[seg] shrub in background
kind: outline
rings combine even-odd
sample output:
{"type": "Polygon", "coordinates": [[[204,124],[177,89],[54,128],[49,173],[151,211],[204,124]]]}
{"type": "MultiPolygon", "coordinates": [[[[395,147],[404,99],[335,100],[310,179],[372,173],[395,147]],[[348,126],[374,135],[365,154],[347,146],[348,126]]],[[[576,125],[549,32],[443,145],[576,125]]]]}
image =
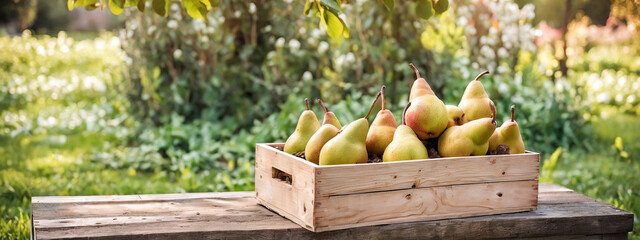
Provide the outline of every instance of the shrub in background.
{"type": "MultiPolygon", "coordinates": [[[[463,1],[454,1],[451,9],[438,17],[425,21],[413,16],[413,3],[398,4],[391,12],[377,1],[358,1],[342,4],[351,30],[350,39],[334,40],[329,38],[315,21],[302,16],[302,3],[287,1],[273,1],[256,4],[250,1],[225,1],[207,15],[207,21],[190,19],[178,6],[172,6],[169,17],[165,18],[130,11],[126,27],[120,34],[127,55],[126,92],[134,108],[132,112],[140,122],[130,138],[132,147],[123,147],[115,157],[122,160],[119,164],[150,171],[159,170],[179,174],[186,169],[200,172],[248,164],[253,160],[255,142],[283,141],[294,127],[299,113],[304,109],[303,98],[322,98],[344,124],[363,115],[372,97],[382,84],[386,84],[389,104],[398,117],[407,100],[409,90],[415,76],[408,63],[416,64],[438,95],[450,104],[457,104],[468,82],[482,69],[494,70],[494,74],[482,80],[499,110],[499,118],[507,119],[509,105],[517,104],[517,119],[523,128],[523,135],[529,149],[549,154],[559,145],[577,145],[583,120],[571,102],[572,92],[560,83],[553,83],[544,74],[546,65],[537,55],[530,21],[534,17],[531,4],[521,8],[511,2],[490,3],[463,1]]],[[[243,173],[248,182],[253,181],[251,173],[243,173]]],[[[313,106],[319,114],[321,108],[313,106]]]]}

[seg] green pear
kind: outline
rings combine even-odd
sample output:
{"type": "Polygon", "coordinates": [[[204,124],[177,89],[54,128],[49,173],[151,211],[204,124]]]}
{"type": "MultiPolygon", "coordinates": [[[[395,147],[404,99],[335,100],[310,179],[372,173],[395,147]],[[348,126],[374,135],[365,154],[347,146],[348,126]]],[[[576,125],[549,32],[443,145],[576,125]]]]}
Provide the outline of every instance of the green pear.
{"type": "Polygon", "coordinates": [[[410,91],[410,94],[409,101],[411,101],[415,98],[426,95],[434,95],[435,97],[435,94],[428,83],[427,83],[425,79],[420,77],[419,71],[417,69],[411,62],[409,65],[415,72],[416,74],[416,79],[414,82],[410,91]]]}
{"type": "Polygon", "coordinates": [[[448,118],[448,123],[447,128],[454,126],[457,126],[462,125],[466,122],[465,115],[461,108],[457,106],[451,105],[446,105],[446,107],[448,118]]]}
{"type": "MultiPolygon", "coordinates": [[[[433,138],[437,138],[446,129],[448,122],[448,117],[445,105],[433,92],[429,86],[428,90],[424,90],[427,88],[415,88],[416,84],[414,82],[414,87],[412,87],[410,98],[411,105],[406,113],[406,125],[413,129],[416,134],[421,140],[433,138]]],[[[425,79],[419,78],[419,73],[415,67],[411,63],[410,65],[416,72],[419,79],[415,81],[421,80],[428,86],[424,80],[425,79]]]]}
{"type": "Polygon", "coordinates": [[[487,153],[489,146],[489,139],[496,128],[495,114],[490,118],[482,118],[471,121],[460,126],[454,126],[447,129],[438,139],[438,152],[441,157],[457,157],[475,155],[484,155],[487,153]]]}
{"type": "Polygon", "coordinates": [[[352,164],[361,163],[366,163],[368,160],[368,155],[366,147],[366,143],[367,133],[369,129],[369,123],[367,119],[381,94],[379,92],[371,107],[368,114],[364,117],[350,123],[343,128],[338,135],[329,140],[322,148],[320,152],[319,159],[320,166],[321,165],[352,164]]]}
{"type": "Polygon", "coordinates": [[[372,123],[367,135],[366,141],[366,145],[368,153],[371,154],[382,155],[389,144],[393,139],[397,126],[397,123],[393,115],[389,110],[385,109],[385,102],[384,91],[386,87],[382,85],[381,92],[381,110],[377,114],[372,123]]]}
{"type": "Polygon", "coordinates": [[[317,130],[309,140],[305,148],[305,159],[316,164],[319,164],[319,158],[320,152],[322,148],[327,142],[338,134],[339,130],[338,128],[331,124],[324,124],[317,130]]]}
{"type": "Polygon", "coordinates": [[[489,150],[496,150],[499,144],[503,144],[509,147],[510,154],[516,154],[525,153],[525,149],[518,125],[514,118],[515,105],[511,105],[511,119],[503,123],[501,127],[497,128],[489,140],[489,150]]]}
{"type": "Polygon", "coordinates": [[[460,102],[458,106],[462,109],[465,114],[466,120],[470,121],[482,118],[492,117],[491,113],[496,111],[490,108],[494,106],[492,100],[488,96],[482,84],[479,80],[480,77],[484,75],[489,73],[489,71],[484,71],[477,76],[474,80],[469,83],[464,92],[460,102]]]}
{"type": "Polygon", "coordinates": [[[383,159],[384,162],[401,161],[405,160],[428,159],[428,152],[424,144],[420,140],[412,129],[406,125],[406,121],[405,117],[406,111],[411,104],[410,101],[403,112],[402,121],[402,125],[398,126],[394,134],[393,139],[384,152],[383,159]]]}
{"type": "Polygon", "coordinates": [[[341,128],[341,125],[338,119],[333,112],[328,112],[324,104],[321,99],[317,99],[318,103],[322,106],[323,109],[325,114],[324,113],[323,125],[326,124],[330,124],[334,126],[339,129],[341,128]]]}
{"type": "Polygon", "coordinates": [[[307,144],[309,140],[313,135],[320,127],[320,124],[314,112],[310,110],[309,106],[308,99],[305,98],[305,102],[307,110],[303,112],[300,116],[295,130],[293,134],[291,134],[285,143],[284,148],[284,152],[292,154],[298,152],[304,151],[307,144]]]}

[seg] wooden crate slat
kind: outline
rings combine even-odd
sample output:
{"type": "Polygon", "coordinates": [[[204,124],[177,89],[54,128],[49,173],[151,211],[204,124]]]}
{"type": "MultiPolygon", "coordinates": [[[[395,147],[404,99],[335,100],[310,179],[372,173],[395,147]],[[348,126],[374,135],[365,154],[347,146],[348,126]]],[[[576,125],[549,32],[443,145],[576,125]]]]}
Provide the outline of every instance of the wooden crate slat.
{"type": "Polygon", "coordinates": [[[349,195],[343,195],[318,199],[316,203],[323,206],[316,211],[316,223],[320,231],[325,231],[362,226],[450,218],[527,211],[535,209],[537,204],[538,181],[518,181],[517,182],[487,183],[424,188],[349,195]]]}
{"type": "Polygon", "coordinates": [[[326,166],[317,167],[317,176],[318,194],[322,196],[401,189],[417,188],[427,186],[441,186],[458,184],[528,180],[538,179],[539,167],[539,154],[526,153],[515,155],[502,155],[480,156],[460,158],[443,158],[386,163],[326,166]]]}

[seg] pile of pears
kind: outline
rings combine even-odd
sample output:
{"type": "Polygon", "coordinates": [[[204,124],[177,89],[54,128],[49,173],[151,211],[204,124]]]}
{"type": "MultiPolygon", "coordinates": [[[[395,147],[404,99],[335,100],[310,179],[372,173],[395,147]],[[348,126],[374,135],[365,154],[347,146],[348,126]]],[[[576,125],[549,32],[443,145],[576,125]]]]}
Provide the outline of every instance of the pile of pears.
{"type": "Polygon", "coordinates": [[[514,118],[515,106],[511,106],[511,119],[497,127],[496,118],[496,107],[486,92],[480,78],[489,72],[482,72],[468,84],[458,105],[445,105],[435,94],[425,79],[420,77],[419,70],[412,64],[408,64],[417,74],[409,95],[409,101],[402,113],[400,126],[391,111],[385,108],[384,85],[376,96],[367,114],[343,127],[334,113],[328,111],[321,99],[316,100],[324,109],[324,118],[322,124],[310,109],[308,99],[305,99],[306,109],[300,116],[295,130],[286,141],[283,151],[291,154],[304,153],[305,159],[316,164],[325,165],[367,163],[371,156],[382,157],[383,162],[429,159],[429,147],[437,150],[437,155],[443,157],[458,157],[484,155],[495,152],[499,149],[507,149],[507,154],[518,154],[526,152],[518,126],[514,118]],[[382,101],[381,108],[370,125],[368,120],[378,99],[382,101]]]}

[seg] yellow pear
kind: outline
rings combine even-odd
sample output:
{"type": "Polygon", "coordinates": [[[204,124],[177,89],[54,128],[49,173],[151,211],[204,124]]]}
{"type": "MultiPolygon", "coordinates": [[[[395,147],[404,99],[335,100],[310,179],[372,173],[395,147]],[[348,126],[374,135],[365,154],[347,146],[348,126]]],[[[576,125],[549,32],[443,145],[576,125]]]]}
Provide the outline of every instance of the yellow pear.
{"type": "Polygon", "coordinates": [[[492,112],[495,112],[495,110],[491,109],[491,105],[495,108],[492,101],[488,96],[482,84],[479,80],[480,77],[484,75],[489,73],[489,71],[485,71],[480,73],[476,78],[469,83],[464,92],[460,102],[458,106],[461,108],[465,115],[466,120],[469,121],[475,120],[480,118],[484,118],[491,117],[492,112]]]}
{"type": "Polygon", "coordinates": [[[424,144],[420,140],[412,129],[406,125],[406,121],[405,117],[406,111],[411,104],[410,101],[403,112],[402,121],[402,125],[398,126],[394,134],[393,139],[384,152],[383,159],[384,162],[401,161],[405,160],[428,159],[428,152],[424,144]]]}
{"type": "Polygon", "coordinates": [[[484,155],[487,153],[489,146],[489,139],[496,128],[495,114],[490,118],[482,118],[471,121],[460,126],[454,126],[446,129],[442,135],[438,138],[438,152],[441,157],[452,157],[484,155]]]}
{"type": "Polygon", "coordinates": [[[457,106],[451,105],[446,105],[447,112],[448,116],[448,123],[447,128],[449,127],[462,125],[466,122],[465,115],[461,108],[457,106]]]}
{"type": "Polygon", "coordinates": [[[382,85],[381,92],[381,110],[378,112],[369,129],[366,140],[366,145],[368,153],[371,154],[382,155],[389,144],[393,139],[394,133],[397,127],[397,123],[393,115],[389,110],[385,109],[385,102],[384,91],[386,87],[382,85]]]}
{"type": "Polygon", "coordinates": [[[410,98],[411,105],[406,113],[406,125],[413,129],[416,134],[421,140],[433,138],[437,138],[446,128],[448,124],[448,117],[445,105],[433,92],[424,79],[420,78],[417,69],[411,63],[410,65],[416,72],[418,78],[415,82],[424,82],[424,85],[414,83],[414,87],[412,87],[410,98]]]}
{"type": "Polygon", "coordinates": [[[324,104],[321,99],[317,99],[317,101],[321,106],[323,108],[325,115],[324,113],[323,125],[325,124],[329,124],[333,125],[337,128],[340,129],[341,127],[341,125],[338,119],[333,112],[328,112],[324,104]]]}
{"type": "Polygon", "coordinates": [[[409,101],[413,100],[415,98],[426,95],[434,95],[435,97],[435,94],[428,83],[427,83],[425,79],[420,77],[419,71],[417,69],[411,62],[409,65],[415,72],[416,74],[416,79],[413,84],[410,93],[409,101]]]}
{"type": "Polygon", "coordinates": [[[320,124],[314,112],[310,110],[309,106],[308,99],[305,98],[305,102],[307,110],[303,112],[300,116],[295,130],[293,134],[289,136],[284,146],[284,152],[292,154],[298,152],[304,151],[307,144],[309,140],[313,135],[320,127],[320,124]]]}
{"type": "Polygon", "coordinates": [[[317,130],[309,140],[305,148],[305,159],[316,164],[319,164],[319,158],[320,152],[322,148],[327,142],[338,134],[339,130],[338,128],[331,124],[324,124],[317,130]]]}
{"type": "Polygon", "coordinates": [[[511,119],[503,123],[501,127],[497,128],[489,140],[489,150],[493,151],[499,146],[497,145],[503,144],[509,147],[509,154],[516,154],[525,153],[525,148],[520,132],[519,127],[517,123],[514,118],[515,105],[511,105],[511,119]]]}
{"type": "Polygon", "coordinates": [[[368,114],[364,117],[350,123],[343,128],[338,135],[329,140],[322,148],[320,152],[319,159],[320,166],[321,165],[352,164],[359,163],[366,163],[368,160],[368,155],[366,147],[366,139],[369,126],[368,118],[372,111],[378,98],[381,96],[379,92],[371,107],[368,114]]]}

